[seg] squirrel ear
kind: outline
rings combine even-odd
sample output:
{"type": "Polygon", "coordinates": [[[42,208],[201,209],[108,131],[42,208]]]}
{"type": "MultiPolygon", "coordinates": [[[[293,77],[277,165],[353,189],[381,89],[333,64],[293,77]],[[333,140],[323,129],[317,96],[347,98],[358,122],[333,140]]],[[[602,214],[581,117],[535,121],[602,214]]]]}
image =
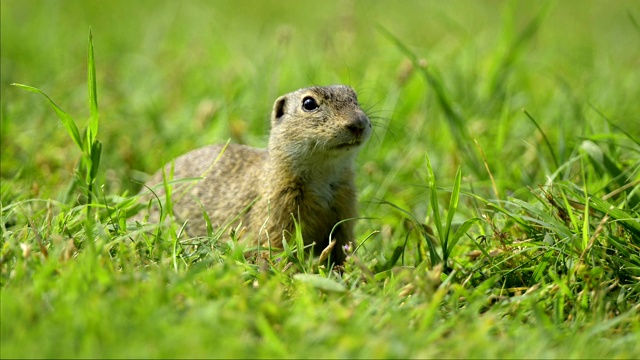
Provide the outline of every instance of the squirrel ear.
{"type": "Polygon", "coordinates": [[[281,96],[275,101],[274,106],[272,113],[271,121],[272,125],[275,125],[280,119],[284,114],[285,108],[285,104],[286,100],[285,96],[281,96]]]}

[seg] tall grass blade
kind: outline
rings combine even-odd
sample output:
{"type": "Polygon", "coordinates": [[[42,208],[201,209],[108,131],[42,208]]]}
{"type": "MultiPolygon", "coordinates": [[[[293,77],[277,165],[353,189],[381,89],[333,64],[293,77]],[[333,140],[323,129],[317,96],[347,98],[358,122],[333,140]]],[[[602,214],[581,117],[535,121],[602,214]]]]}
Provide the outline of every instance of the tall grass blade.
{"type": "Polygon", "coordinates": [[[440,256],[438,254],[436,248],[436,244],[432,241],[431,236],[428,232],[423,224],[410,212],[390,202],[386,201],[382,201],[381,203],[392,207],[406,215],[414,224],[415,228],[419,229],[421,234],[426,241],[429,252],[431,259],[431,264],[437,264],[441,262],[440,256]]]}
{"type": "Polygon", "coordinates": [[[430,203],[434,218],[434,222],[436,226],[438,233],[441,242],[446,241],[445,235],[440,216],[439,204],[438,204],[436,183],[435,181],[435,177],[430,160],[428,155],[426,155],[427,166],[428,176],[428,184],[430,191],[430,203]]]}
{"type": "Polygon", "coordinates": [[[92,183],[95,181],[99,167],[101,155],[102,147],[102,143],[95,139],[92,145],[91,156],[91,167],[89,173],[89,179],[88,183],[92,183]]]}
{"type": "Polygon", "coordinates": [[[523,110],[525,114],[529,119],[536,127],[541,134],[549,151],[551,155],[556,169],[559,167],[559,163],[556,155],[550,142],[545,133],[534,118],[531,116],[527,110],[523,110]]]}
{"type": "Polygon", "coordinates": [[[453,249],[462,236],[469,231],[470,228],[476,223],[482,220],[479,218],[472,218],[465,221],[456,231],[450,238],[448,242],[448,246],[445,250],[447,257],[450,255],[453,249]]]}
{"type": "Polygon", "coordinates": [[[584,215],[582,233],[582,251],[586,250],[588,246],[590,237],[589,232],[590,215],[589,210],[589,199],[591,198],[587,198],[586,201],[584,208],[584,215]]]}
{"type": "Polygon", "coordinates": [[[438,103],[445,115],[450,132],[455,139],[463,154],[466,159],[466,162],[476,176],[483,178],[484,174],[481,170],[480,162],[475,153],[469,145],[469,136],[464,118],[455,108],[453,102],[450,98],[442,82],[424,66],[420,62],[417,56],[398,38],[385,28],[379,25],[378,30],[393,43],[403,53],[410,59],[416,69],[418,69],[428,84],[434,92],[438,103]]]}
{"type": "Polygon", "coordinates": [[[75,122],[70,115],[65,112],[47,95],[44,92],[37,88],[22,84],[14,83],[10,85],[16,86],[31,92],[37,93],[43,95],[47,99],[61,121],[74,142],[82,152],[83,148],[83,142],[81,138],[80,133],[77,127],[75,122]]]}
{"type": "Polygon", "coordinates": [[[445,238],[441,239],[442,243],[443,263],[445,268],[444,271],[448,273],[448,260],[451,250],[455,244],[451,245],[449,241],[453,238],[450,237],[451,226],[454,216],[457,211],[459,201],[460,193],[461,175],[461,171],[460,167],[458,167],[450,200],[445,227],[444,233],[444,237],[445,238]]]}
{"type": "Polygon", "coordinates": [[[589,103],[590,107],[601,117],[606,120],[609,125],[615,128],[620,131],[632,141],[637,145],[640,146],[640,140],[637,139],[623,128],[619,126],[610,119],[603,113],[591,103],[589,103]]]}
{"type": "Polygon", "coordinates": [[[88,87],[90,111],[89,132],[88,137],[90,144],[96,139],[98,132],[99,118],[97,94],[96,75],[94,53],[91,29],[89,33],[88,58],[88,87]]]}
{"type": "MultiPolygon", "coordinates": [[[[461,171],[460,167],[458,167],[450,200],[446,222],[445,226],[444,239],[443,244],[446,244],[449,238],[452,220],[457,210],[459,201],[460,193],[461,175],[461,171]]],[[[446,249],[447,247],[443,247],[446,249]]]]}

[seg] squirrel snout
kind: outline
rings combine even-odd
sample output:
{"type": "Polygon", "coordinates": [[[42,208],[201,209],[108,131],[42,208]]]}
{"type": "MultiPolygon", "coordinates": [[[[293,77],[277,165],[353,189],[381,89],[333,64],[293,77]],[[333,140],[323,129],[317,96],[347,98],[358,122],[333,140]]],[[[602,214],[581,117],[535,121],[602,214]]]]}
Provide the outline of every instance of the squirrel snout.
{"type": "Polygon", "coordinates": [[[356,137],[361,137],[369,125],[369,120],[367,116],[363,114],[358,114],[352,118],[347,125],[347,129],[356,137]]]}

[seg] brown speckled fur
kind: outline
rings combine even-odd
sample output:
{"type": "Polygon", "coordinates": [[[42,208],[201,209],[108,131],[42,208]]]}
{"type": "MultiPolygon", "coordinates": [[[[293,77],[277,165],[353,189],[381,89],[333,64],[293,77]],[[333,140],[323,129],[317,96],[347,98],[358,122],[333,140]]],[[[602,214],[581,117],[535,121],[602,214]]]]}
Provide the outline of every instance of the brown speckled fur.
{"type": "MultiPolygon", "coordinates": [[[[176,159],[174,163],[174,179],[203,177],[201,180],[174,185],[172,192],[174,214],[181,220],[188,220],[187,232],[191,236],[207,236],[206,225],[202,215],[202,208],[206,211],[214,227],[229,225],[234,229],[241,221],[240,240],[281,248],[283,239],[287,240],[295,232],[294,219],[300,223],[305,244],[315,243],[315,251],[319,252],[328,245],[330,232],[339,221],[358,216],[353,166],[358,149],[371,135],[371,123],[358,104],[355,92],[349,87],[341,85],[301,89],[276,99],[271,118],[271,132],[267,149],[258,149],[240,145],[229,145],[216,163],[215,161],[224,146],[216,145],[194,150],[176,159]],[[315,111],[304,111],[302,104],[307,97],[313,98],[319,106],[315,111]]],[[[342,247],[353,240],[353,221],[348,221],[338,225],[331,238],[338,240],[331,257],[339,265],[346,258],[342,247]]],[[[162,183],[162,172],[158,171],[148,182],[149,187],[162,183]]],[[[150,216],[157,219],[157,208],[150,216]]],[[[167,165],[164,172],[168,173],[171,165],[167,165]]]]}

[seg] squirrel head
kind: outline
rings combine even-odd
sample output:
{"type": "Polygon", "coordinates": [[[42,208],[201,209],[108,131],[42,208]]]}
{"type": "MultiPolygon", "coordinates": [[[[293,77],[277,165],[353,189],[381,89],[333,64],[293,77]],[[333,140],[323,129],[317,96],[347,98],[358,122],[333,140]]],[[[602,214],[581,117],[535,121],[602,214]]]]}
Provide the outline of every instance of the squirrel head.
{"type": "Polygon", "coordinates": [[[350,87],[343,85],[330,85],[305,88],[279,97],[275,102],[271,118],[271,133],[269,141],[269,152],[281,154],[293,159],[305,162],[353,156],[357,151],[370,137],[372,129],[371,122],[358,103],[355,91],[350,87]]]}

